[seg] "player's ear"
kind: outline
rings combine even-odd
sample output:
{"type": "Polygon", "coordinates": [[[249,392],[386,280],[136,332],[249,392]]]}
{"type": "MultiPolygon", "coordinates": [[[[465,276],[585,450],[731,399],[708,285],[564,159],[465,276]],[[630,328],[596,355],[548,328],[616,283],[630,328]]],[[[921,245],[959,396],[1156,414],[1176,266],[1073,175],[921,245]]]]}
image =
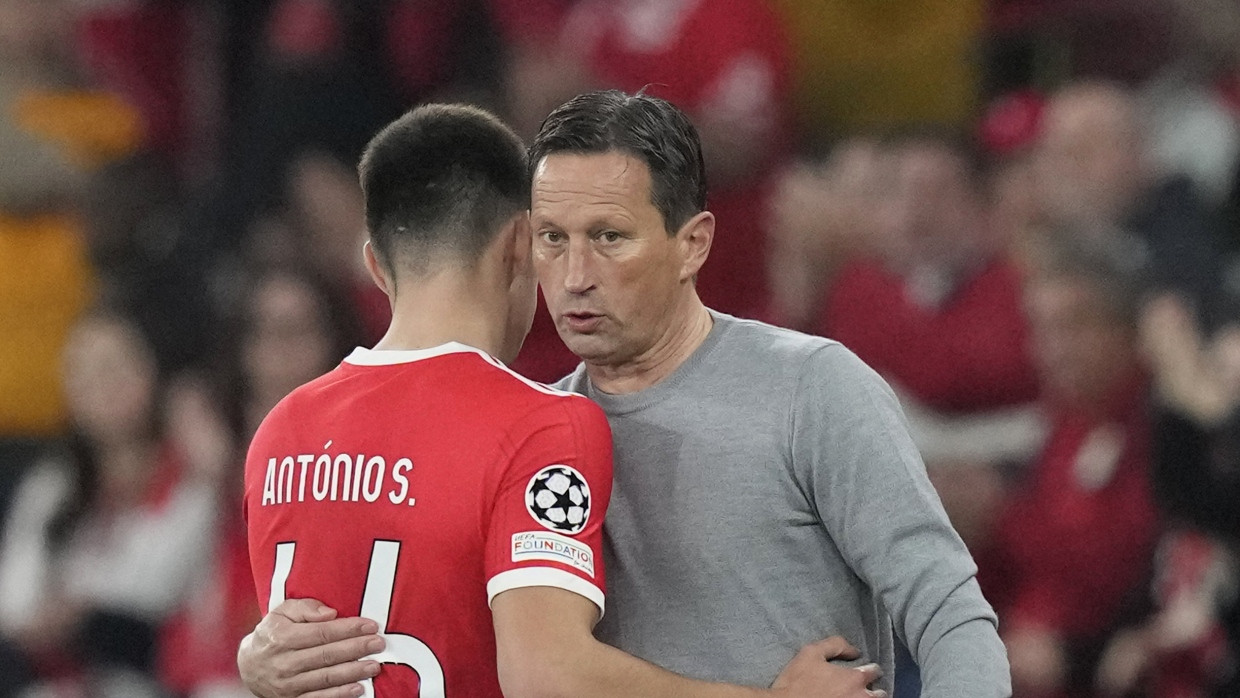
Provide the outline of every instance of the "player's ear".
{"type": "Polygon", "coordinates": [[[682,266],[679,278],[683,281],[694,278],[706,260],[710,250],[715,230],[715,217],[708,211],[702,211],[694,216],[682,226],[676,234],[677,242],[681,252],[682,266]]]}
{"type": "Polygon", "coordinates": [[[363,255],[366,268],[375,284],[390,298],[392,294],[391,289],[392,286],[387,278],[387,274],[382,264],[378,259],[371,242],[368,239],[363,246],[363,255]]]}
{"type": "Polygon", "coordinates": [[[515,273],[519,270],[523,269],[530,263],[532,256],[532,236],[529,212],[523,210],[514,215],[505,227],[503,235],[507,238],[508,247],[507,256],[509,260],[511,273],[515,273]]]}

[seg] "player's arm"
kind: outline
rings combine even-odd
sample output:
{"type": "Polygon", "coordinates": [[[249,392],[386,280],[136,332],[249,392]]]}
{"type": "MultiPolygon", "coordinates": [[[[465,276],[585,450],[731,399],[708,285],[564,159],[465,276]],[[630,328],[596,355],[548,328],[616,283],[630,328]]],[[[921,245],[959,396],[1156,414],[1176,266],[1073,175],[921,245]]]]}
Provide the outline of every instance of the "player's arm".
{"type": "Polygon", "coordinates": [[[679,698],[756,698],[760,697],[885,698],[885,692],[867,690],[867,686],[880,676],[877,665],[853,668],[830,664],[831,659],[856,659],[859,652],[840,637],[832,638],[807,646],[790,662],[770,689],[760,689],[686,679],[597,641],[591,633],[600,609],[585,597],[558,587],[520,587],[500,593],[491,601],[496,638],[498,672],[503,693],[510,698],[564,698],[586,695],[604,698],[675,696],[679,698]]]}

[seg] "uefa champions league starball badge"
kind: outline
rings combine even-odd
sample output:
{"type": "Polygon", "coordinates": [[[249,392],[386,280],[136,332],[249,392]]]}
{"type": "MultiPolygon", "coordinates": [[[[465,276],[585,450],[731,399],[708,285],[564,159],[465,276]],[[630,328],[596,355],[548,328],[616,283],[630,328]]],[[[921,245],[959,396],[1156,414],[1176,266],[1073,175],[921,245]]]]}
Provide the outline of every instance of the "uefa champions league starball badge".
{"type": "Polygon", "coordinates": [[[527,510],[536,521],[546,528],[563,534],[574,535],[582,531],[588,522],[590,510],[590,490],[585,478],[575,469],[566,465],[552,465],[542,469],[532,477],[526,489],[525,502],[527,510]]]}

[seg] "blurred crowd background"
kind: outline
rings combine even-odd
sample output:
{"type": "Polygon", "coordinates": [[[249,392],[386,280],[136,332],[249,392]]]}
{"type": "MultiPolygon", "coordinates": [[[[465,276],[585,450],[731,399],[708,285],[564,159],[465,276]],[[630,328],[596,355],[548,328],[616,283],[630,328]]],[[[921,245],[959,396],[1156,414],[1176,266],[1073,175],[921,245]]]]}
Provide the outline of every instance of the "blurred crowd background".
{"type": "MultiPolygon", "coordinates": [[[[718,235],[698,287],[709,306],[841,340],[892,382],[950,517],[978,560],[983,589],[1000,614],[1018,698],[1240,696],[1240,607],[1236,561],[1240,531],[1240,1],[1216,0],[0,0],[0,697],[242,697],[233,661],[237,641],[258,621],[240,516],[240,470],[249,434],[279,398],[382,334],[389,309],[361,267],[362,207],[354,169],[361,147],[380,126],[421,100],[471,101],[496,110],[528,138],[552,106],[589,87],[646,88],[690,113],[704,141],[718,235]]],[[[515,368],[538,380],[556,380],[576,364],[541,314],[515,368]]],[[[905,664],[899,693],[916,696],[916,673],[905,664]]]]}

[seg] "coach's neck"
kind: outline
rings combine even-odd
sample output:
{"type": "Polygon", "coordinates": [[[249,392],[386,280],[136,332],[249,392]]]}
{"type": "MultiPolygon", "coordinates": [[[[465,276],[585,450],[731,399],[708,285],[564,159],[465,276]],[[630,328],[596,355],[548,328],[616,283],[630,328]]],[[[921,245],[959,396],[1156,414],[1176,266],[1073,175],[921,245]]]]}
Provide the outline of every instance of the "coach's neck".
{"type": "Polygon", "coordinates": [[[681,300],[661,319],[662,325],[656,329],[654,342],[648,347],[630,357],[621,356],[596,361],[586,360],[587,373],[596,388],[608,394],[631,394],[653,386],[670,376],[703,344],[712,329],[714,320],[693,287],[689,286],[681,300]]]}

